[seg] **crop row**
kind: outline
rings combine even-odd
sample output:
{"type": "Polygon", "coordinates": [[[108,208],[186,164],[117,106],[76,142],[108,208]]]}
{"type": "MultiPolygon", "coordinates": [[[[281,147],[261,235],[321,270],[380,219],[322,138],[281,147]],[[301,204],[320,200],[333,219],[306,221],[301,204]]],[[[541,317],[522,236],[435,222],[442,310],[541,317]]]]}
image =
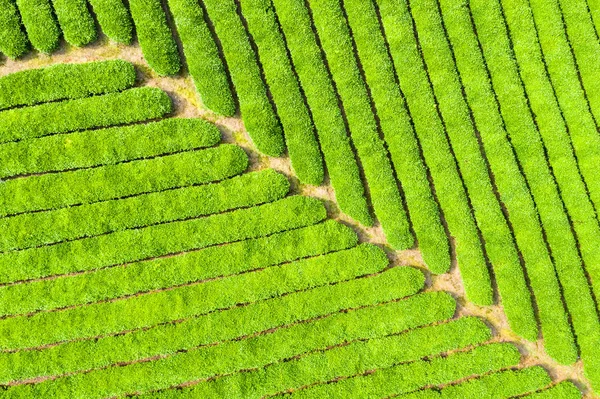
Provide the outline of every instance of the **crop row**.
{"type": "Polygon", "coordinates": [[[283,198],[289,192],[289,183],[286,177],[270,169],[261,172],[249,173],[216,183],[145,194],[122,199],[105,201],[74,207],[68,207],[53,211],[22,214],[13,217],[0,219],[0,230],[6,232],[0,238],[0,252],[18,250],[119,231],[167,222],[192,218],[218,213],[238,208],[249,207],[283,198]]]}
{"type": "Polygon", "coordinates": [[[129,6],[131,14],[135,27],[137,38],[145,59],[153,70],[160,75],[164,76],[177,74],[181,68],[181,62],[177,46],[170,27],[167,22],[166,15],[160,0],[129,0],[129,6]]]}
{"type": "Polygon", "coordinates": [[[402,187],[415,234],[419,244],[419,248],[429,269],[435,273],[443,273],[450,268],[450,251],[448,239],[441,222],[439,208],[433,197],[425,166],[420,154],[419,144],[414,133],[402,94],[396,82],[394,66],[388,54],[384,38],[381,32],[375,8],[371,1],[350,0],[344,2],[344,6],[365,77],[377,112],[377,116],[397,175],[402,187]]]}
{"type": "Polygon", "coordinates": [[[374,212],[383,228],[388,243],[395,249],[405,249],[413,246],[414,242],[408,219],[401,200],[398,184],[395,179],[392,168],[384,142],[380,138],[377,124],[371,108],[370,98],[355,57],[351,34],[340,4],[338,0],[310,0],[310,4],[315,26],[342,104],[353,143],[361,163],[374,212]]]}
{"type": "Polygon", "coordinates": [[[570,381],[563,381],[558,384],[546,389],[522,397],[524,398],[531,399],[580,399],[582,395],[578,388],[570,381]]]}
{"type": "Polygon", "coordinates": [[[219,385],[237,379],[238,385],[221,392],[220,398],[226,391],[228,397],[261,397],[265,395],[327,379],[332,375],[341,375],[392,361],[406,361],[479,342],[490,334],[488,328],[478,319],[463,319],[446,324],[412,330],[400,335],[391,335],[402,331],[402,315],[398,314],[390,319],[375,317],[371,320],[368,310],[343,314],[335,318],[325,318],[309,324],[302,323],[265,335],[261,335],[244,340],[227,342],[220,345],[200,348],[151,362],[133,364],[123,367],[104,369],[31,386],[20,386],[10,390],[14,397],[35,396],[39,392],[54,394],[65,392],[66,396],[91,398],[112,396],[128,392],[143,392],[153,389],[167,388],[194,379],[203,379],[192,391],[202,390],[201,397],[214,397],[219,385]],[[205,380],[210,377],[231,374],[227,377],[205,380]],[[351,341],[347,346],[337,346],[347,341],[346,336],[351,341]],[[253,371],[238,373],[249,368],[253,371]],[[338,319],[348,320],[347,324],[338,319]],[[333,346],[331,350],[323,350],[333,346]],[[279,360],[292,359],[284,362],[279,360]]]}
{"type": "MultiPolygon", "coordinates": [[[[437,356],[427,360],[419,360],[386,368],[379,369],[365,375],[360,375],[329,384],[321,385],[292,393],[291,398],[345,398],[351,396],[376,398],[389,397],[412,391],[421,387],[447,383],[476,374],[484,373],[519,364],[520,356],[518,350],[510,344],[493,344],[477,347],[469,351],[455,353],[444,357],[437,356]]],[[[479,398],[478,396],[449,396],[456,398],[479,398]]]]}
{"type": "Polygon", "coordinates": [[[267,90],[263,81],[257,59],[244,26],[237,11],[235,0],[204,0],[204,5],[218,35],[232,81],[235,86],[240,108],[241,114],[245,127],[257,148],[262,152],[270,156],[280,156],[284,150],[284,141],[283,134],[279,121],[267,94],[267,90]]]}
{"type": "Polygon", "coordinates": [[[270,236],[210,247],[173,256],[131,263],[121,267],[112,267],[102,268],[91,273],[82,273],[0,287],[1,308],[0,315],[19,314],[61,308],[131,295],[207,279],[231,275],[308,257],[345,249],[355,246],[357,242],[357,236],[352,230],[334,221],[329,221],[309,227],[275,234],[270,236]],[[60,296],[51,294],[60,291],[60,296]]]}
{"type": "Polygon", "coordinates": [[[324,172],[319,145],[316,139],[314,128],[308,110],[301,93],[299,85],[289,60],[285,42],[279,29],[274,10],[270,8],[271,0],[242,0],[240,3],[243,16],[248,26],[248,31],[257,47],[260,63],[282,125],[289,157],[295,173],[302,183],[320,185],[324,178],[324,172]]]}
{"type": "Polygon", "coordinates": [[[400,87],[404,93],[421,146],[425,160],[431,172],[437,196],[451,235],[455,238],[457,260],[469,299],[480,304],[490,304],[492,300],[492,292],[490,278],[477,229],[457,167],[439,117],[431,112],[437,108],[422,59],[415,39],[413,26],[407,5],[404,1],[398,2],[387,0],[377,1],[390,50],[399,79],[400,87]]]}
{"type": "MultiPolygon", "coordinates": [[[[561,13],[557,3],[553,1],[541,3],[534,0],[531,4],[531,10],[539,38],[539,43],[542,49],[545,63],[563,115],[567,124],[569,134],[578,163],[580,173],[584,180],[589,194],[579,198],[583,207],[587,203],[587,197],[591,198],[597,212],[600,202],[600,180],[597,176],[597,166],[600,159],[600,140],[593,117],[589,109],[583,88],[580,83],[577,68],[563,27],[561,13]]],[[[594,268],[594,264],[588,264],[587,257],[596,255],[596,251],[583,253],[583,246],[589,247],[599,238],[595,237],[585,239],[591,242],[581,241],[582,254],[590,275],[592,285],[596,294],[600,293],[600,277],[594,268]]],[[[573,218],[575,226],[579,223],[579,218],[573,218]]]]}
{"type": "Polygon", "coordinates": [[[204,105],[212,111],[225,116],[233,116],[236,110],[236,105],[234,100],[226,70],[211,32],[205,20],[204,12],[197,0],[168,0],[169,8],[174,20],[186,60],[189,73],[193,79],[196,88],[204,105]]]}
{"type": "MultiPolygon", "coordinates": [[[[600,278],[600,255],[596,252],[600,245],[600,229],[594,208],[588,197],[585,185],[581,179],[569,136],[550,82],[546,73],[540,46],[537,37],[533,18],[527,2],[516,0],[503,0],[504,11],[512,39],[513,47],[532,110],[535,114],[537,126],[542,137],[547,156],[578,240],[578,246],[590,277],[597,283],[600,278]]],[[[553,218],[546,216],[542,207],[538,206],[555,262],[555,265],[582,358],[591,381],[600,387],[600,374],[595,375],[594,371],[600,368],[600,348],[594,342],[600,341],[600,327],[594,299],[591,293],[587,277],[578,252],[577,244],[572,234],[570,221],[564,213],[558,211],[553,218]]],[[[497,1],[488,1],[488,11],[500,16],[499,5],[497,1]]],[[[554,209],[560,209],[560,196],[555,192],[554,209]]],[[[544,193],[544,198],[549,197],[550,193],[544,193]]]]}
{"type": "Polygon", "coordinates": [[[97,34],[95,22],[88,8],[87,0],[52,0],[53,8],[59,23],[66,42],[74,46],[79,47],[89,44],[97,39],[97,34]]]}
{"type": "Polygon", "coordinates": [[[124,4],[122,0],[88,0],[92,7],[97,20],[104,34],[110,39],[119,43],[127,44],[131,44],[133,37],[133,24],[131,17],[127,8],[124,4]]]}
{"type": "Polygon", "coordinates": [[[252,238],[256,238],[317,223],[326,218],[326,210],[320,201],[309,197],[293,196],[272,203],[202,218],[157,225],[135,230],[129,230],[42,247],[0,254],[0,282],[6,283],[93,269],[136,261],[169,254],[252,238]]]}
{"type": "Polygon", "coordinates": [[[29,40],[34,48],[43,53],[50,54],[58,48],[60,37],[60,30],[58,25],[54,18],[52,6],[50,0],[15,0],[29,40]]]}
{"type": "MultiPolygon", "coordinates": [[[[186,285],[165,291],[153,292],[112,301],[95,303],[79,307],[69,308],[53,312],[43,312],[30,316],[19,316],[0,320],[1,335],[0,346],[5,349],[27,348],[57,342],[120,332],[124,330],[135,329],[206,313],[240,304],[252,302],[287,293],[379,272],[388,266],[387,257],[381,249],[372,245],[364,244],[351,249],[265,268],[254,272],[238,274],[216,279],[211,279],[200,284],[186,285]]],[[[416,269],[409,269],[413,276],[412,281],[416,291],[422,287],[424,278],[416,269]]]]}
{"type": "MultiPolygon", "coordinates": [[[[445,26],[447,30],[468,101],[472,111],[502,201],[507,209],[517,244],[523,257],[525,267],[536,302],[542,331],[546,345],[556,353],[571,342],[569,327],[553,265],[545,243],[543,234],[534,203],[508,138],[486,67],[482,52],[473,50],[480,47],[471,22],[471,17],[465,1],[460,2],[443,0],[440,3],[445,26]]],[[[505,101],[508,94],[502,93],[505,101]]],[[[521,335],[529,332],[520,330],[521,335]]],[[[529,339],[536,337],[528,335],[529,339]]],[[[480,36],[486,32],[482,31],[480,36]]]]}
{"type": "Polygon", "coordinates": [[[9,180],[0,185],[0,214],[4,216],[19,213],[43,210],[51,210],[81,204],[86,204],[128,196],[220,180],[240,174],[247,168],[248,158],[244,151],[238,146],[226,144],[216,147],[197,151],[183,152],[165,156],[85,169],[56,173],[37,175],[9,180]]]}
{"type": "MultiPolygon", "coordinates": [[[[384,368],[400,363],[416,360],[421,358],[483,342],[489,338],[489,329],[477,318],[462,318],[443,324],[414,329],[402,334],[394,334],[379,338],[353,341],[343,346],[338,346],[326,351],[316,351],[288,361],[275,363],[268,366],[207,381],[200,381],[190,389],[176,391],[166,390],[149,396],[155,398],[189,397],[208,398],[218,398],[226,395],[231,398],[259,398],[298,389],[317,383],[324,383],[342,377],[349,377],[375,369],[384,368]]],[[[486,362],[490,363],[489,356],[486,362]]]]}
{"type": "Polygon", "coordinates": [[[161,324],[148,329],[135,330],[129,333],[71,342],[45,349],[0,354],[0,381],[11,381],[47,375],[59,375],[76,371],[94,369],[118,363],[130,362],[159,355],[166,355],[200,346],[204,346],[236,339],[276,328],[285,328],[298,322],[327,316],[329,320],[325,322],[316,321],[311,329],[325,328],[324,324],[337,329],[344,325],[358,325],[366,317],[371,319],[374,325],[383,324],[380,320],[394,320],[388,324],[399,330],[403,330],[447,319],[453,316],[455,303],[451,296],[440,292],[418,295],[402,301],[371,307],[386,302],[399,299],[414,293],[420,288],[409,269],[394,268],[377,276],[352,280],[332,285],[327,284],[319,287],[297,292],[198,316],[175,323],[161,324]],[[348,311],[348,316],[336,312],[346,309],[359,307],[363,309],[348,311]]]}
{"type": "Polygon", "coordinates": [[[169,96],[163,91],[157,88],[143,87],[105,95],[45,104],[9,110],[0,112],[0,143],[48,135],[55,133],[64,133],[79,130],[102,127],[135,122],[159,118],[173,111],[173,105],[169,96]]]}
{"type": "MultiPolygon", "coordinates": [[[[470,4],[478,35],[491,76],[492,84],[500,104],[500,109],[511,141],[536,204],[551,252],[555,261],[555,268],[561,277],[564,272],[563,265],[568,268],[581,267],[581,261],[577,252],[575,241],[555,182],[544,152],[544,147],[531,113],[519,75],[518,69],[512,53],[507,31],[497,7],[492,9],[488,1],[473,0],[470,4]]],[[[573,341],[573,335],[565,316],[559,323],[553,323],[553,329],[557,334],[552,337],[545,335],[546,348],[551,356],[560,362],[567,364],[577,360],[577,351],[573,341]]],[[[557,316],[557,311],[561,306],[557,283],[549,282],[544,289],[554,291],[557,296],[553,311],[557,316]]]]}
{"type": "Polygon", "coordinates": [[[323,59],[317,37],[313,31],[309,12],[305,4],[301,1],[274,0],[273,2],[293,64],[308,104],[317,133],[331,183],[335,191],[336,200],[341,210],[364,225],[371,226],[372,222],[358,165],[348,135],[333,83],[323,59]]]}
{"type": "Polygon", "coordinates": [[[212,146],[220,142],[221,134],[216,126],[198,118],[168,118],[161,121],[70,133],[23,140],[16,142],[0,144],[0,178],[69,170],[116,164],[122,162],[142,159],[212,146]]]}
{"type": "Polygon", "coordinates": [[[0,52],[4,53],[7,56],[14,59],[23,55],[29,50],[29,43],[25,34],[21,28],[21,22],[19,13],[13,0],[0,0],[0,52]]]}
{"type": "Polygon", "coordinates": [[[463,94],[462,86],[449,44],[445,34],[436,0],[414,0],[410,2],[423,54],[446,130],[473,208],[476,221],[480,229],[487,255],[493,270],[504,310],[515,331],[534,340],[537,336],[537,322],[534,315],[532,302],[511,230],[494,191],[487,163],[481,151],[471,114],[463,94]]]}
{"type": "Polygon", "coordinates": [[[0,110],[17,106],[30,105],[58,100],[73,99],[119,91],[132,87],[136,79],[136,73],[134,67],[131,63],[120,60],[103,61],[78,64],[59,64],[44,68],[26,70],[10,74],[0,78],[0,110]]]}
{"type": "Polygon", "coordinates": [[[439,390],[433,389],[427,389],[404,395],[398,396],[403,399],[428,399],[443,398],[448,399],[452,398],[475,399],[492,399],[511,398],[518,395],[522,395],[542,388],[548,385],[551,380],[547,372],[541,367],[535,366],[533,367],[515,370],[507,370],[468,380],[455,385],[450,385],[439,390]]]}

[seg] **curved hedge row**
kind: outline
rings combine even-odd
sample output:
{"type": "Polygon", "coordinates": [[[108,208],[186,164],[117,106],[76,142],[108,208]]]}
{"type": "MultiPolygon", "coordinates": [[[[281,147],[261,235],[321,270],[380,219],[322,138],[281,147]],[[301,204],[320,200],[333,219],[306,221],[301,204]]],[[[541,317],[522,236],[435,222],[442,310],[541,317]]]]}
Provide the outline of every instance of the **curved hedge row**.
{"type": "Polygon", "coordinates": [[[88,0],[93,9],[95,15],[104,34],[112,40],[118,43],[129,44],[133,41],[133,23],[131,17],[127,8],[124,4],[122,0],[88,0]]]}
{"type": "Polygon", "coordinates": [[[52,0],[54,10],[56,15],[65,39],[71,45],[78,47],[84,46],[96,40],[97,36],[95,22],[88,9],[88,5],[86,0],[52,0]]]}
{"type": "Polygon", "coordinates": [[[29,42],[25,34],[22,29],[20,16],[16,6],[13,0],[0,0],[0,52],[11,58],[15,59],[25,54],[29,49],[29,42]]]}

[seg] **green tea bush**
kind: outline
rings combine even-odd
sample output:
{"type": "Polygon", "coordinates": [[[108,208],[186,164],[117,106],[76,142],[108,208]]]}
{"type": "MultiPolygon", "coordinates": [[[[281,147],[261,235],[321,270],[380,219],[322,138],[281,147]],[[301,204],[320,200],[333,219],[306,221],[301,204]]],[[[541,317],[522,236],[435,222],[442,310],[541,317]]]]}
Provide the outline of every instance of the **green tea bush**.
{"type": "Polygon", "coordinates": [[[103,32],[108,38],[116,42],[124,44],[131,44],[133,37],[133,24],[131,17],[127,8],[124,4],[122,0],[88,0],[93,9],[94,13],[103,32]]]}
{"type": "Polygon", "coordinates": [[[22,28],[20,15],[13,0],[0,0],[0,52],[13,59],[23,56],[29,49],[29,42],[22,28]]]}
{"type": "Polygon", "coordinates": [[[88,9],[88,5],[86,0],[52,0],[54,10],[66,41],[73,46],[80,47],[89,44],[97,39],[97,35],[95,22],[88,9]]]}
{"type": "Polygon", "coordinates": [[[15,0],[29,40],[35,49],[43,53],[49,54],[53,52],[58,48],[60,41],[60,29],[54,17],[50,0],[15,0]]]}

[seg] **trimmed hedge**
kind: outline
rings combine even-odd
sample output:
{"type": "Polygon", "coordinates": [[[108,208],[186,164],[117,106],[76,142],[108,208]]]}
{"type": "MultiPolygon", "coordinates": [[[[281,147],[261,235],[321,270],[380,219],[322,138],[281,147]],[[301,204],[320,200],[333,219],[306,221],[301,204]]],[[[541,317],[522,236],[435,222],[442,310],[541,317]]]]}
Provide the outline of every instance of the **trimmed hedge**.
{"type": "Polygon", "coordinates": [[[349,216],[366,226],[372,225],[373,221],[370,214],[356,158],[353,152],[335,90],[321,54],[321,50],[312,28],[309,13],[303,1],[297,0],[274,0],[275,9],[297,74],[308,103],[317,132],[330,180],[335,192],[336,200],[341,210],[349,216]]]}
{"type": "Polygon", "coordinates": [[[137,37],[145,59],[153,70],[158,74],[162,76],[174,75],[178,73],[182,66],[178,51],[177,45],[167,21],[161,0],[129,0],[129,6],[132,18],[135,25],[137,37]]]}
{"type": "Polygon", "coordinates": [[[583,396],[581,392],[571,381],[563,381],[558,384],[551,387],[535,393],[529,395],[523,396],[523,398],[532,399],[579,399],[583,396]]]}
{"type": "Polygon", "coordinates": [[[394,67],[388,53],[374,6],[371,1],[351,0],[344,2],[345,9],[361,63],[374,103],[381,128],[397,175],[402,187],[413,227],[424,261],[433,273],[442,273],[449,270],[451,261],[449,243],[441,221],[439,207],[433,197],[425,166],[420,154],[419,144],[417,140],[399,87],[396,82],[394,67]]]}
{"type": "Polygon", "coordinates": [[[65,133],[73,131],[143,121],[162,117],[173,111],[173,105],[169,96],[162,89],[147,87],[129,89],[121,93],[115,93],[92,97],[38,105],[31,107],[19,108],[0,112],[0,143],[15,141],[28,138],[40,137],[56,133],[65,133]]]}
{"type": "Polygon", "coordinates": [[[22,28],[20,15],[13,0],[0,0],[0,51],[10,58],[15,59],[22,56],[28,52],[29,48],[29,42],[22,28]]]}
{"type": "Polygon", "coordinates": [[[69,99],[76,99],[93,95],[103,94],[125,90],[132,87],[136,80],[136,72],[134,67],[131,63],[120,60],[112,60],[77,64],[59,64],[44,68],[25,70],[0,77],[0,110],[25,105],[31,105],[46,102],[69,99]]]}
{"type": "Polygon", "coordinates": [[[302,258],[349,248],[357,244],[356,234],[348,227],[333,221],[328,221],[313,226],[260,238],[211,247],[196,251],[183,253],[176,256],[154,259],[129,264],[125,267],[111,267],[98,269],[91,273],[84,273],[37,281],[0,287],[0,314],[15,314],[54,309],[114,298],[221,276],[236,274],[302,258]],[[59,291],[62,295],[51,295],[59,291]]]}
{"type": "Polygon", "coordinates": [[[459,172],[439,116],[435,114],[436,104],[413,32],[414,27],[405,1],[398,2],[394,0],[377,0],[384,30],[387,37],[391,54],[400,82],[400,87],[405,96],[426,163],[430,170],[438,199],[450,233],[455,239],[457,260],[465,286],[466,294],[470,301],[480,304],[491,304],[493,300],[491,282],[477,228],[459,172]]]}
{"type": "Polygon", "coordinates": [[[180,321],[157,325],[148,329],[140,329],[124,334],[64,343],[54,347],[36,351],[24,351],[0,354],[0,381],[8,381],[98,368],[117,363],[129,362],[161,354],[168,355],[180,350],[227,341],[277,328],[288,328],[291,324],[300,322],[311,323],[317,318],[328,317],[328,325],[347,324],[346,317],[360,322],[359,314],[379,319],[384,316],[397,317],[396,326],[399,322],[406,328],[442,320],[451,317],[456,304],[450,295],[439,292],[414,296],[405,300],[365,309],[349,309],[350,316],[343,316],[338,312],[345,309],[377,305],[390,300],[396,300],[414,292],[416,285],[407,286],[407,278],[411,274],[389,271],[370,278],[356,279],[331,285],[329,284],[268,299],[190,318],[180,321]]]}
{"type": "MultiPolygon", "coordinates": [[[[266,268],[250,273],[243,273],[162,291],[127,297],[115,301],[99,302],[79,307],[69,308],[53,312],[43,312],[30,316],[19,316],[0,320],[0,347],[7,349],[27,348],[52,343],[120,332],[124,330],[137,329],[201,314],[205,314],[240,304],[254,302],[287,293],[350,279],[367,274],[379,272],[388,266],[388,260],[384,252],[374,245],[364,244],[352,249],[266,268]]],[[[405,267],[405,273],[411,273],[415,282],[407,292],[414,293],[423,286],[424,278],[420,271],[405,267]]]]}
{"type": "Polygon", "coordinates": [[[131,17],[127,8],[124,4],[122,0],[88,0],[93,9],[94,13],[103,32],[108,38],[116,42],[124,44],[131,44],[133,37],[133,23],[131,17]]]}
{"type": "Polygon", "coordinates": [[[236,106],[230,86],[228,75],[211,32],[206,23],[204,12],[197,0],[168,0],[169,8],[175,22],[183,47],[189,73],[192,77],[196,88],[203,103],[206,107],[218,114],[226,116],[233,116],[236,110],[236,106]]]}
{"type": "Polygon", "coordinates": [[[276,202],[259,206],[201,218],[162,224],[134,230],[127,230],[105,235],[20,251],[16,251],[0,254],[0,282],[12,282],[118,265],[199,248],[253,238],[261,237],[279,232],[307,226],[320,222],[326,218],[326,210],[321,202],[310,197],[292,196],[276,202]]]}
{"type": "Polygon", "coordinates": [[[140,194],[220,180],[242,173],[248,166],[247,154],[238,146],[226,144],[205,150],[179,153],[155,158],[93,168],[58,173],[35,175],[29,177],[9,180],[0,185],[0,212],[2,216],[42,210],[49,210],[76,205],[86,204],[140,194]]]}
{"type": "Polygon", "coordinates": [[[258,150],[267,155],[277,157],[283,154],[285,147],[282,129],[272,105],[267,95],[267,90],[263,81],[257,59],[244,26],[238,14],[235,0],[202,0],[213,25],[217,35],[221,43],[223,52],[231,78],[236,90],[242,117],[245,127],[258,150]]]}
{"type": "Polygon", "coordinates": [[[9,143],[0,144],[0,178],[5,177],[66,170],[116,164],[125,161],[135,160],[213,146],[221,140],[221,133],[216,126],[201,119],[168,118],[157,122],[83,131],[60,135],[55,135],[9,143]]]}
{"type": "Polygon", "coordinates": [[[89,44],[97,39],[97,35],[95,23],[88,9],[88,5],[86,0],[52,0],[56,15],[66,41],[73,46],[80,47],[89,44]]]}
{"type": "Polygon", "coordinates": [[[49,54],[53,52],[58,48],[60,41],[60,31],[57,23],[54,18],[53,12],[50,0],[15,0],[29,40],[35,49],[43,53],[49,54]]]}
{"type": "Polygon", "coordinates": [[[473,113],[500,196],[507,209],[517,244],[523,257],[524,263],[538,310],[538,315],[545,343],[558,349],[566,342],[570,342],[570,328],[562,302],[557,279],[534,203],[506,132],[483,56],[482,51],[474,51],[479,45],[471,21],[471,17],[465,1],[441,0],[442,13],[465,89],[466,94],[473,113]]]}

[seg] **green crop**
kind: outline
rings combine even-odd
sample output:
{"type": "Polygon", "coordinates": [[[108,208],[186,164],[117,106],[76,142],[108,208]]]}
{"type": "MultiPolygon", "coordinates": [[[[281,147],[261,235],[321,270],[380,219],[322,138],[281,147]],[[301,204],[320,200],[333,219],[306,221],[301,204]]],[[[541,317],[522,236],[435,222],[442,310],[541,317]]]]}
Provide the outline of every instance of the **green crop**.
{"type": "MultiPolygon", "coordinates": [[[[364,244],[352,249],[266,268],[250,273],[242,273],[157,292],[149,292],[141,295],[125,297],[115,301],[99,302],[79,307],[69,308],[53,312],[41,312],[31,316],[18,316],[0,320],[0,347],[7,349],[24,348],[63,341],[120,332],[124,330],[135,329],[206,313],[240,304],[252,302],[296,291],[379,272],[388,266],[388,260],[383,251],[377,247],[369,244],[364,244]]],[[[422,287],[425,278],[415,269],[409,269],[413,275],[415,291],[422,287]]]]}
{"type": "Polygon", "coordinates": [[[374,6],[371,1],[351,0],[344,2],[345,9],[361,63],[376,109],[383,134],[390,153],[394,168],[403,189],[413,227],[424,261],[432,272],[439,273],[447,271],[450,266],[450,254],[448,238],[441,222],[439,208],[433,197],[424,163],[420,155],[419,145],[414,133],[402,94],[396,82],[394,66],[385,46],[385,39],[382,35],[374,6]]]}
{"type": "Polygon", "coordinates": [[[64,133],[79,130],[102,127],[141,121],[159,118],[173,111],[173,106],[170,97],[160,89],[148,87],[129,89],[121,93],[115,93],[92,97],[38,105],[29,107],[8,110],[0,113],[0,143],[35,137],[39,137],[55,133],[64,133]]]}
{"type": "Polygon", "coordinates": [[[350,31],[338,0],[310,0],[310,4],[316,29],[343,107],[351,137],[361,163],[374,211],[385,233],[387,240],[392,247],[399,250],[410,248],[414,245],[414,241],[407,216],[402,203],[398,186],[394,176],[386,147],[380,138],[377,124],[371,108],[370,99],[359,69],[354,53],[350,31]]]}
{"type": "Polygon", "coordinates": [[[216,147],[198,151],[185,152],[153,158],[61,173],[44,174],[9,180],[0,185],[0,216],[42,210],[50,210],[75,205],[85,204],[139,194],[220,180],[242,173],[247,168],[248,162],[247,154],[239,147],[226,144],[216,147]]]}
{"type": "Polygon", "coordinates": [[[133,24],[131,17],[127,8],[124,4],[122,0],[88,0],[93,9],[94,13],[103,32],[108,38],[116,42],[126,44],[131,44],[133,37],[133,24]]]}
{"type": "Polygon", "coordinates": [[[181,40],[190,76],[192,77],[197,90],[204,105],[218,114],[226,116],[233,116],[236,110],[236,105],[234,101],[226,69],[218,51],[216,44],[205,20],[204,12],[197,0],[168,0],[169,8],[175,22],[179,36],[181,40]]]}
{"type": "Polygon", "coordinates": [[[15,314],[54,309],[124,296],[216,277],[240,273],[294,260],[305,257],[318,255],[355,246],[357,242],[356,234],[343,225],[333,221],[323,223],[300,229],[276,234],[266,237],[236,242],[183,253],[172,256],[131,263],[124,267],[106,267],[94,270],[93,273],[81,273],[20,284],[7,285],[0,288],[0,314],[15,314]],[[61,295],[51,295],[59,291],[61,295]]]}
{"type": "Polygon", "coordinates": [[[104,201],[73,207],[69,207],[47,212],[26,213],[7,218],[0,219],[0,230],[7,232],[0,237],[0,252],[40,246],[134,228],[213,214],[243,207],[248,207],[280,199],[289,192],[289,183],[286,177],[270,169],[264,171],[246,174],[217,183],[149,193],[117,200],[104,201]]]}
{"type": "Polygon", "coordinates": [[[177,45],[167,21],[164,9],[160,0],[129,0],[129,5],[132,17],[136,30],[137,37],[145,59],[153,70],[158,74],[164,76],[177,74],[180,70],[182,66],[178,51],[177,45]]]}
{"type": "MultiPolygon", "coordinates": [[[[581,263],[575,245],[575,241],[553,177],[545,157],[545,150],[531,113],[510,45],[506,30],[497,8],[490,7],[490,2],[483,0],[472,0],[471,5],[472,15],[498,100],[506,128],[537,207],[555,263],[555,267],[560,276],[563,272],[561,262],[566,262],[568,269],[581,263]]],[[[556,276],[546,276],[543,288],[546,292],[553,292],[550,306],[544,311],[552,314],[553,322],[548,330],[544,331],[545,346],[549,354],[561,363],[568,364],[577,360],[577,353],[572,332],[564,313],[556,276]]]]}
{"type": "Polygon", "coordinates": [[[474,218],[469,207],[467,196],[439,116],[430,113],[437,108],[413,32],[413,26],[406,3],[389,0],[377,0],[384,30],[387,36],[391,54],[415,127],[427,165],[431,173],[440,205],[450,233],[455,238],[457,259],[468,298],[476,303],[489,305],[492,301],[492,294],[490,278],[474,218]]]}
{"type": "MultiPolygon", "coordinates": [[[[411,294],[420,288],[416,280],[411,280],[413,273],[403,269],[394,269],[373,277],[357,279],[296,292],[241,306],[237,306],[180,321],[157,325],[148,329],[140,329],[124,334],[80,341],[73,341],[39,351],[24,351],[0,354],[0,381],[5,381],[98,368],[119,362],[129,362],[160,354],[167,355],[179,350],[228,341],[275,328],[288,328],[292,324],[300,322],[312,323],[316,318],[329,317],[328,325],[347,318],[338,312],[344,309],[376,305],[411,294]]],[[[354,314],[349,318],[359,321],[367,314],[374,319],[380,320],[384,317],[396,317],[392,324],[406,328],[427,324],[449,318],[454,313],[455,301],[447,294],[437,292],[412,297],[405,300],[365,309],[349,310],[354,314]]]]}
{"type": "Polygon", "coordinates": [[[97,36],[95,22],[88,9],[88,5],[86,0],[52,0],[54,10],[66,41],[70,44],[77,47],[84,46],[96,40],[97,36]]]}
{"type": "Polygon", "coordinates": [[[263,81],[256,56],[251,45],[248,35],[236,10],[237,6],[234,0],[203,0],[204,5],[218,35],[231,78],[236,90],[242,118],[246,129],[258,150],[269,156],[279,156],[283,154],[285,146],[281,127],[274,109],[267,95],[267,90],[263,81]]]}
{"type": "Polygon", "coordinates": [[[24,55],[29,49],[29,43],[27,38],[22,29],[20,16],[16,6],[13,0],[0,0],[0,52],[11,58],[15,59],[24,55]]]}
{"type": "Polygon", "coordinates": [[[582,394],[576,386],[572,382],[568,381],[563,381],[556,385],[538,392],[527,395],[521,398],[534,399],[580,399],[582,396],[582,394]]]}
{"type": "Polygon", "coordinates": [[[58,48],[60,40],[60,31],[57,23],[54,17],[50,0],[16,0],[16,2],[21,18],[29,39],[34,48],[43,53],[49,54],[53,52],[58,48]]]}
{"type": "Polygon", "coordinates": [[[320,201],[308,197],[292,196],[276,202],[259,206],[201,218],[156,225],[134,230],[127,230],[110,234],[31,249],[0,254],[0,282],[11,282],[117,265],[164,255],[252,238],[256,238],[283,231],[315,224],[326,218],[326,210],[320,201]]]}
{"type": "Polygon", "coordinates": [[[10,74],[0,78],[0,110],[23,105],[32,105],[44,102],[69,99],[74,99],[120,91],[130,88],[134,85],[136,78],[136,71],[131,63],[120,60],[111,60],[79,64],[59,64],[44,68],[26,70],[10,74]]]}
{"type": "Polygon", "coordinates": [[[309,13],[303,1],[295,0],[274,0],[275,9],[297,74],[312,115],[331,183],[335,191],[336,201],[343,212],[364,225],[369,226],[373,223],[369,210],[357,162],[350,141],[334,87],[322,57],[317,38],[312,29],[309,13]]]}
{"type": "Polygon", "coordinates": [[[125,161],[131,161],[190,150],[213,146],[219,142],[221,137],[219,130],[213,125],[201,119],[168,118],[157,122],[83,131],[15,142],[0,144],[0,177],[6,177],[48,172],[55,172],[73,169],[115,164],[125,161]]]}

